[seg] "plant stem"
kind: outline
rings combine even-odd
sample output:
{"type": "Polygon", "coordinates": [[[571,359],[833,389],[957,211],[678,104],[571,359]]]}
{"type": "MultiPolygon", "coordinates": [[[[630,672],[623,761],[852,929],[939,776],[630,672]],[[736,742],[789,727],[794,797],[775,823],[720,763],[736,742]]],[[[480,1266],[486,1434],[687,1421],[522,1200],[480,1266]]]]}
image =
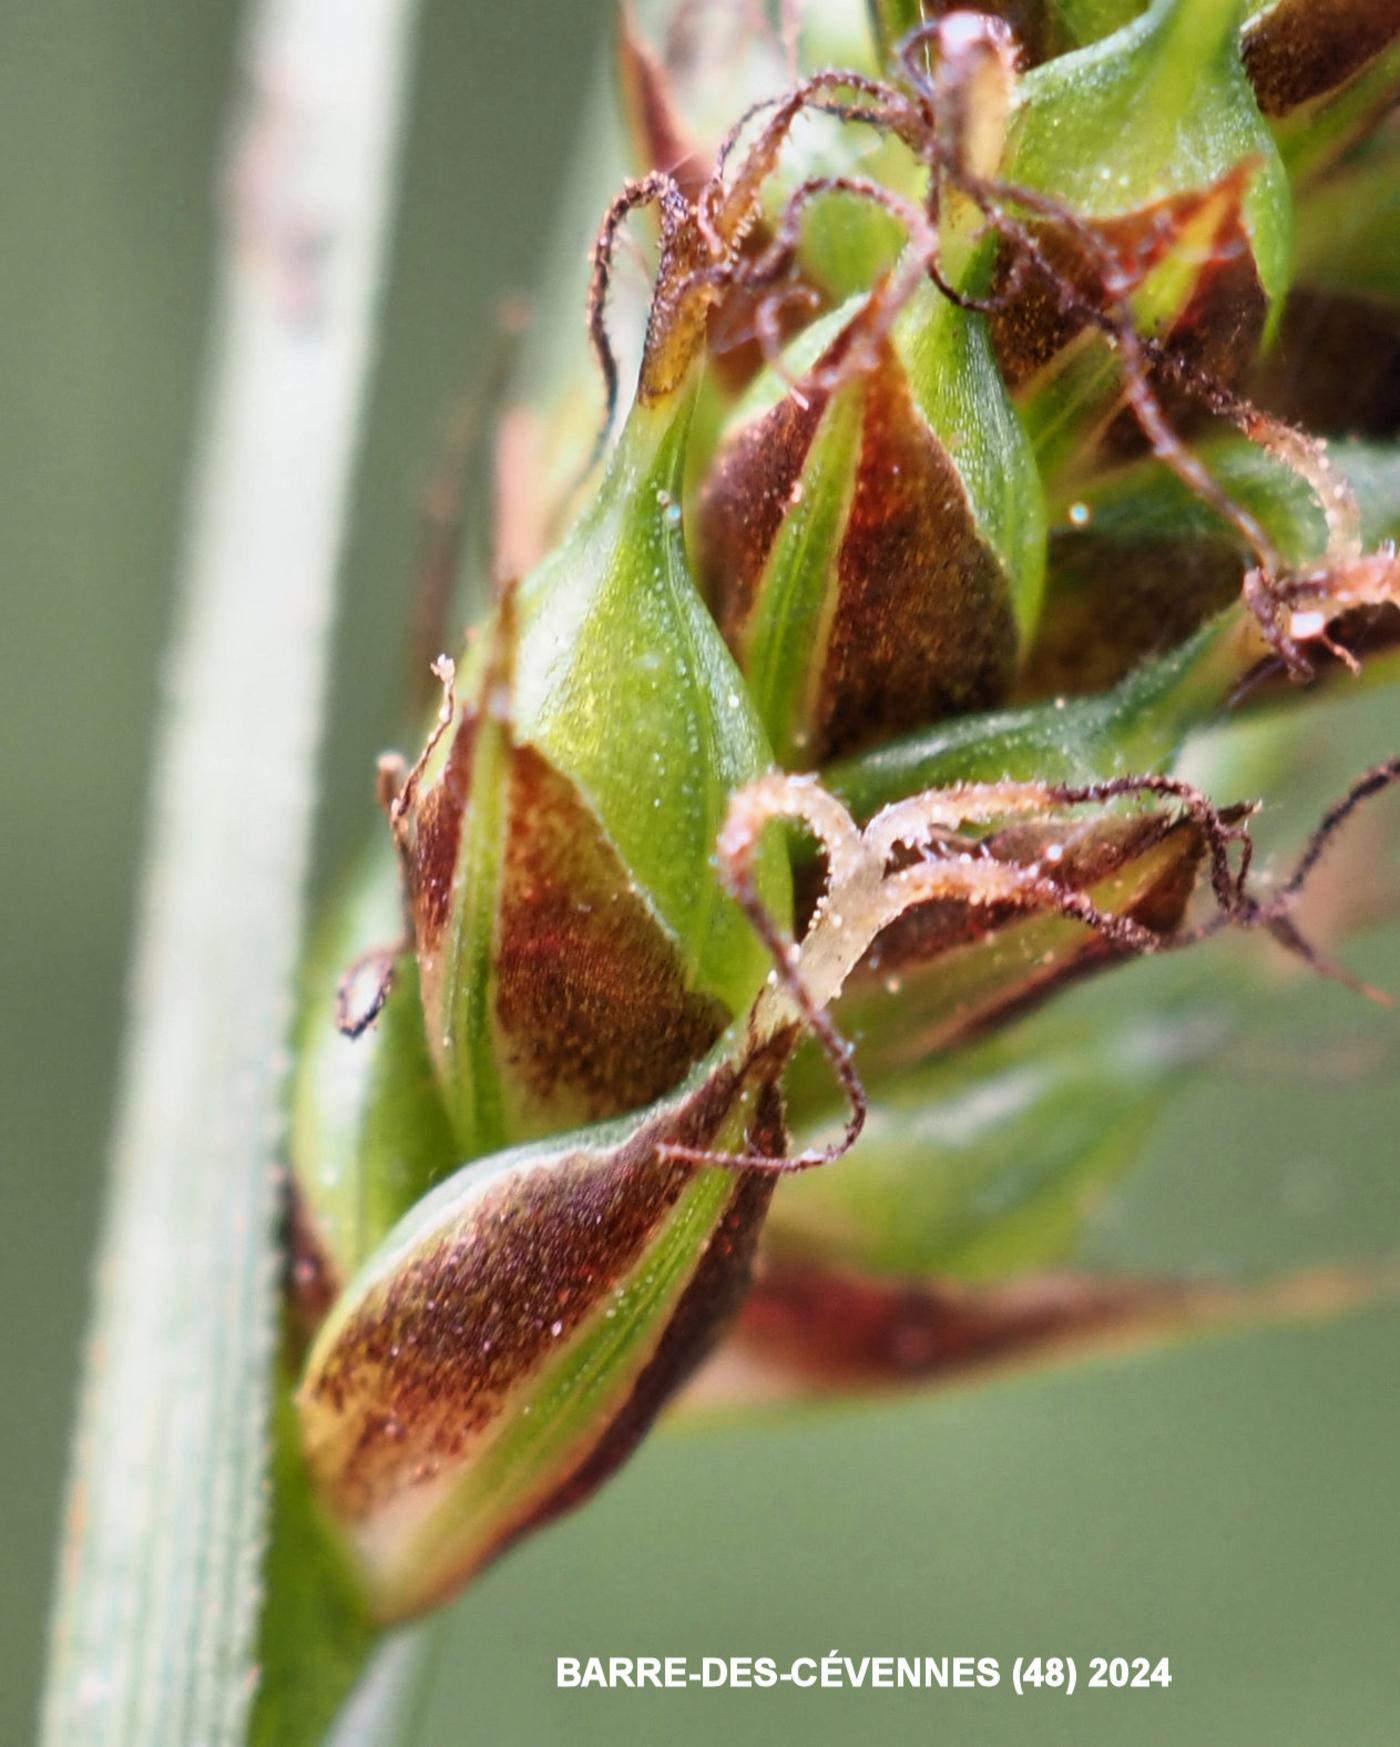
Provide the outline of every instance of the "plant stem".
{"type": "Polygon", "coordinates": [[[261,0],[245,27],[247,79],[229,178],[229,214],[207,393],[181,577],[181,603],[155,768],[155,798],[110,1187],[55,1610],[42,1739],[47,1747],[222,1747],[243,1741],[255,1680],[252,1654],[260,1600],[278,1265],[276,1153],[286,1032],[315,792],[315,764],[337,563],[366,390],[415,0],[261,0]]]}

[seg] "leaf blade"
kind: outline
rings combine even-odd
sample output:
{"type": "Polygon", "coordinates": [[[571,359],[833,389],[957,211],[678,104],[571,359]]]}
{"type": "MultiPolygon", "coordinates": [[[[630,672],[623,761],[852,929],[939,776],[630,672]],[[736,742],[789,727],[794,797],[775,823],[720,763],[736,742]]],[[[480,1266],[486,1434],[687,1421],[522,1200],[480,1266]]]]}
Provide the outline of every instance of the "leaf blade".
{"type": "Polygon", "coordinates": [[[170,692],[157,757],[153,822],[112,1179],[53,1626],[42,1734],[46,1747],[177,1747],[194,1739],[218,1747],[243,1742],[254,1685],[252,1653],[260,1596],[277,1288],[278,1196],[274,1164],[291,985],[312,816],[314,761],[339,544],[369,363],[413,0],[360,0],[353,16],[320,0],[264,0],[246,27],[251,86],[233,185],[238,210],[227,243],[203,441],[194,483],[170,692]]]}

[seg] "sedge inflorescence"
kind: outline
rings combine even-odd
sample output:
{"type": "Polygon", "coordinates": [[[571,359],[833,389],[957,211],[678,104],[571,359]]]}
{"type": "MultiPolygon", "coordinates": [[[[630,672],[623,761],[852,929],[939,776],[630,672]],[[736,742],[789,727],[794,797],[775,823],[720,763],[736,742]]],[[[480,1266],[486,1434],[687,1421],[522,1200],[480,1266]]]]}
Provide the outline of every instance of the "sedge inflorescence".
{"type": "MultiPolygon", "coordinates": [[[[1289,879],[1259,882],[1246,798],[1210,795],[1176,768],[1191,733],[1261,699],[1290,700],[1385,655],[1400,625],[1398,394],[1306,428],[1307,364],[1280,383],[1290,304],[1289,228],[1317,226],[1338,179],[1399,158],[1387,37],[1358,3],[1355,51],[1304,76],[1285,52],[1293,10],[1242,22],[1214,0],[1152,0],[1091,42],[1048,0],[1019,39],[1000,16],[875,0],[869,30],[850,19],[849,64],[804,66],[813,22],[793,13],[728,54],[739,114],[712,126],[714,67],[703,41],[738,14],[683,7],[661,50],[623,13],[618,66],[637,172],[605,207],[585,315],[604,386],[602,437],[591,443],[581,375],[501,419],[497,571],[417,758],[381,772],[387,824],[312,954],[293,1103],[294,1299],[308,1346],[297,1402],[308,1470],[376,1612],[390,1619],[433,1603],[518,1536],[585,1497],[627,1454],[736,1315],[762,1251],[787,1305],[860,1304],[872,1365],[896,1351],[883,1279],[895,1273],[929,1327],[966,1330],[970,1285],[1004,1286],[1063,1256],[1109,1180],[1103,1149],[1190,1055],[1169,1025],[1121,1062],[1122,1015],[1079,1051],[1024,1030],[1024,1017],[1088,975],[1233,931],[1264,933],[1315,968],[1346,977],[1296,915],[1305,884],[1346,818],[1400,773],[1381,762],[1325,816],[1289,879]],[[912,1119],[1010,1071],[1036,1073],[1048,1188],[973,1206],[927,1193],[939,1167],[912,1119]],[[656,217],[633,393],[624,408],[611,302],[624,227],[644,208],[656,217]],[[861,1196],[864,1157],[881,1192],[928,1212],[897,1230],[861,1196]],[[1100,1062],[1098,1104],[1084,1098],[1085,1062],[1100,1062]]],[[[987,1341],[1126,1313],[1123,1293],[1051,1296],[987,1341]]],[[[1009,1182],[1026,1162],[998,1114],[958,1169],[1009,1182]]]]}

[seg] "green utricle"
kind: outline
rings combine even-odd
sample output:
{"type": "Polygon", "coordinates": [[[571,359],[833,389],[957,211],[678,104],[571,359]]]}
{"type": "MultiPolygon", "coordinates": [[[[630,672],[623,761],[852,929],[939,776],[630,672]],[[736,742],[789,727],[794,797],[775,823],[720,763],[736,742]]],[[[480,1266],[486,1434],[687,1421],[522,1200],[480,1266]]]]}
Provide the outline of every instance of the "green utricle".
{"type": "MultiPolygon", "coordinates": [[[[730,796],[769,766],[767,745],[740,675],[698,596],[686,564],[679,505],[691,387],[659,403],[634,407],[592,504],[557,552],[503,597],[468,649],[453,717],[411,789],[401,822],[429,1045],[464,1157],[645,1106],[677,1083],[751,999],[769,969],[768,955],[739,907],[722,891],[712,857],[730,796]]],[[[759,891],[777,916],[787,914],[787,867],[775,842],[760,858],[759,891]]]]}

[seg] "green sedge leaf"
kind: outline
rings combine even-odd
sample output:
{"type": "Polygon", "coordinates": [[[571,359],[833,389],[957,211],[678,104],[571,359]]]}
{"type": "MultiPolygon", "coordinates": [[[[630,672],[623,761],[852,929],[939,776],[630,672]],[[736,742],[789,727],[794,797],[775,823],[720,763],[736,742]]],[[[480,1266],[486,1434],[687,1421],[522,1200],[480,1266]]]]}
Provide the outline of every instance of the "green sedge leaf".
{"type": "Polygon", "coordinates": [[[289,1379],[279,1372],[273,1429],[272,1515],[265,1566],[266,1598],[260,1622],[257,1689],[247,1747],[322,1747],[344,1702],[362,1674],[379,1633],[367,1610],[356,1574],[337,1542],[328,1534],[305,1471],[289,1379]]]}

